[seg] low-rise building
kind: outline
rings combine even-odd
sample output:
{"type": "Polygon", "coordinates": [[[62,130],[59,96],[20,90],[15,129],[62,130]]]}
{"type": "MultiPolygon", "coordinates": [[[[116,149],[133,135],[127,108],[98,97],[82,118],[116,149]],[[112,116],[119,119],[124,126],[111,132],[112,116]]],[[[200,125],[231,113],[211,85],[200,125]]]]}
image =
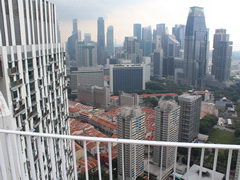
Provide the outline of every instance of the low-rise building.
{"type": "Polygon", "coordinates": [[[101,87],[89,85],[80,85],[78,88],[78,100],[82,103],[87,104],[91,106],[93,106],[97,108],[101,108],[106,109],[110,106],[110,89],[107,87],[101,87]]]}

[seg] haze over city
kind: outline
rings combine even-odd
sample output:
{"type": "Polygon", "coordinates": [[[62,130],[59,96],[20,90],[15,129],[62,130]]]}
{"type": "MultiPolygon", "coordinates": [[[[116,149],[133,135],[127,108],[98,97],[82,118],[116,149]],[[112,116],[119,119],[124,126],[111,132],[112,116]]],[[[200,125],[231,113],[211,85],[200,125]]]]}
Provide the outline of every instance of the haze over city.
{"type": "Polygon", "coordinates": [[[156,24],[165,23],[170,33],[171,33],[171,28],[176,24],[186,24],[189,7],[196,6],[204,7],[207,27],[210,29],[210,41],[212,41],[212,37],[216,28],[227,28],[229,34],[231,34],[231,39],[234,43],[234,50],[240,50],[240,24],[235,22],[239,21],[236,14],[240,5],[238,0],[221,1],[215,0],[167,0],[169,1],[157,0],[138,0],[94,0],[89,1],[81,0],[51,0],[58,6],[57,12],[61,30],[62,40],[66,41],[72,30],[72,19],[76,17],[79,21],[79,29],[84,33],[91,33],[93,40],[96,40],[96,28],[97,26],[96,21],[98,17],[104,17],[106,26],[113,25],[115,29],[115,43],[118,45],[122,45],[125,36],[132,36],[132,25],[135,23],[140,23],[144,26],[151,25],[154,29],[156,24]],[[71,9],[70,11],[66,11],[67,9],[71,9]]]}

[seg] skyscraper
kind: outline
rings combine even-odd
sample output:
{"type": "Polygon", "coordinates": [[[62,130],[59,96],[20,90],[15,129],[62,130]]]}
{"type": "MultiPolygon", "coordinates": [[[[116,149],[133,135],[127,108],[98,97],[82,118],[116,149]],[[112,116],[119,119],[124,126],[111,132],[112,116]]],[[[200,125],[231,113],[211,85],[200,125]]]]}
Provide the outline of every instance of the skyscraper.
{"type": "Polygon", "coordinates": [[[214,48],[212,58],[213,65],[212,66],[212,75],[214,75],[216,80],[217,80],[221,82],[225,82],[229,80],[231,67],[232,47],[233,42],[229,41],[229,35],[227,34],[225,29],[217,29],[215,32],[214,38],[214,42],[213,47],[214,48]]]}
{"type": "MultiPolygon", "coordinates": [[[[158,105],[155,109],[156,113],[155,126],[156,127],[155,134],[155,140],[158,141],[178,142],[179,122],[180,110],[180,106],[178,106],[176,102],[168,101],[162,101],[160,100],[158,105]]],[[[162,167],[163,172],[161,173],[162,175],[163,176],[158,179],[161,179],[169,175],[172,171],[175,159],[175,152],[174,154],[175,148],[173,147],[163,147],[155,146],[154,148],[153,157],[153,161],[160,167],[162,167]]]]}
{"type": "Polygon", "coordinates": [[[186,84],[190,85],[197,88],[202,88],[203,86],[203,81],[206,74],[207,67],[208,61],[207,63],[208,49],[208,30],[206,27],[204,12],[204,9],[200,7],[191,7],[190,10],[188,17],[186,28],[185,37],[185,48],[184,52],[185,68],[185,76],[186,84]]]}
{"type": "MultiPolygon", "coordinates": [[[[124,144],[126,145],[120,146],[118,148],[118,173],[119,179],[122,179],[123,174],[122,171],[123,171],[122,167],[124,167],[124,179],[129,180],[133,180],[140,176],[144,175],[144,145],[128,145],[124,144]],[[123,153],[124,157],[123,159],[122,155],[123,153]],[[124,162],[121,160],[124,159],[124,162]]],[[[118,119],[118,137],[122,139],[126,139],[143,140],[145,137],[145,132],[144,127],[145,129],[144,115],[142,112],[140,107],[126,107],[122,109],[120,117],[118,119]]]]}
{"type": "MultiPolygon", "coordinates": [[[[0,22],[0,55],[1,59],[0,64],[2,75],[0,79],[0,90],[5,98],[7,104],[12,118],[7,129],[26,131],[54,134],[69,134],[69,125],[67,120],[68,110],[67,101],[66,66],[64,65],[65,57],[64,47],[58,42],[57,35],[56,6],[48,1],[44,0],[37,1],[33,0],[27,1],[1,1],[0,12],[1,21],[0,22]],[[9,32],[15,32],[10,35],[9,32]]],[[[21,171],[21,179],[72,179],[73,171],[71,170],[73,166],[71,159],[71,145],[66,141],[61,141],[42,139],[37,144],[36,139],[30,139],[26,141],[21,137],[17,146],[18,155],[22,157],[18,171],[21,171]],[[49,157],[52,152],[53,156],[49,157]]],[[[3,119],[4,122],[9,119],[3,119]]]]}
{"type": "Polygon", "coordinates": [[[163,50],[161,49],[159,50],[154,52],[152,57],[153,65],[153,73],[155,77],[161,78],[163,75],[163,50]]]}
{"type": "Polygon", "coordinates": [[[138,64],[136,63],[141,63],[142,55],[142,50],[140,48],[140,44],[136,37],[125,37],[124,45],[124,49],[125,59],[130,60],[133,62],[131,63],[138,64]]]}
{"type": "Polygon", "coordinates": [[[91,33],[84,33],[84,42],[86,43],[90,43],[92,41],[91,38],[91,33]]]}
{"type": "Polygon", "coordinates": [[[141,24],[134,24],[133,27],[133,36],[137,38],[138,41],[141,41],[142,35],[142,31],[141,24]]]}
{"type": "Polygon", "coordinates": [[[177,24],[179,25],[174,25],[176,26],[172,28],[172,33],[179,42],[180,44],[181,49],[184,49],[185,33],[185,29],[186,27],[185,25],[177,24]]]}
{"type": "Polygon", "coordinates": [[[113,56],[114,54],[114,28],[113,26],[109,26],[107,30],[107,55],[109,56],[113,56]]]}
{"type": "Polygon", "coordinates": [[[85,41],[83,42],[81,41],[77,43],[76,48],[76,58],[78,67],[88,67],[97,66],[97,44],[95,42],[91,42],[87,43],[85,41]]]}
{"type": "Polygon", "coordinates": [[[97,23],[98,27],[97,40],[97,61],[99,65],[105,65],[105,28],[104,21],[103,17],[99,17],[97,23]]]}
{"type": "Polygon", "coordinates": [[[75,34],[79,33],[78,32],[78,20],[77,19],[73,19],[73,26],[72,35],[75,34]]]}
{"type": "Polygon", "coordinates": [[[182,142],[191,142],[198,136],[199,130],[200,119],[201,105],[201,96],[186,94],[184,94],[178,97],[179,104],[181,108],[180,114],[180,118],[179,137],[179,141],[182,142]]]}
{"type": "Polygon", "coordinates": [[[143,49],[143,55],[146,56],[150,56],[152,52],[152,31],[151,26],[147,26],[149,27],[143,27],[142,29],[142,33],[143,49]]]}

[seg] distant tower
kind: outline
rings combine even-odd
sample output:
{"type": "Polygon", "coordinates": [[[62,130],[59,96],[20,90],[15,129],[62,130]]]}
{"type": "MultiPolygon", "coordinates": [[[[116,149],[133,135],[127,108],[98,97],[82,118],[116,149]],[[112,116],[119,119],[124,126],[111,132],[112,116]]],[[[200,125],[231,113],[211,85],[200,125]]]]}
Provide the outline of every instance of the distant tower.
{"type": "Polygon", "coordinates": [[[204,12],[204,9],[200,7],[191,7],[190,10],[188,17],[186,28],[185,37],[185,44],[184,57],[186,65],[185,66],[185,76],[186,84],[190,85],[197,88],[202,88],[203,86],[203,80],[206,74],[207,67],[208,45],[208,30],[206,27],[204,12]]]}
{"type": "Polygon", "coordinates": [[[97,43],[97,61],[99,65],[105,65],[105,36],[104,19],[101,17],[99,17],[97,22],[98,26],[97,43]]]}
{"type": "Polygon", "coordinates": [[[89,33],[84,33],[84,42],[86,43],[90,43],[91,41],[91,34],[89,33]]]}
{"type": "Polygon", "coordinates": [[[79,33],[78,32],[78,20],[77,19],[73,19],[73,26],[72,35],[79,33]]]}
{"type": "Polygon", "coordinates": [[[172,33],[179,42],[180,44],[180,48],[183,49],[184,49],[185,34],[185,30],[186,26],[184,25],[175,25],[175,27],[173,27],[172,32],[172,33]]]}
{"type": "Polygon", "coordinates": [[[125,58],[132,61],[132,63],[137,64],[135,63],[140,63],[140,62],[142,55],[142,50],[140,48],[140,44],[136,37],[125,37],[124,46],[124,50],[125,58]]]}
{"type": "Polygon", "coordinates": [[[150,56],[152,52],[152,31],[151,26],[147,26],[149,27],[143,27],[142,32],[143,49],[143,56],[150,56]]]}
{"type": "MultiPolygon", "coordinates": [[[[122,152],[122,146],[119,146],[118,151],[118,173],[119,179],[122,179],[123,174],[122,173],[123,169],[121,168],[124,167],[124,171],[125,179],[128,180],[134,180],[138,177],[144,175],[144,145],[136,145],[138,146],[124,144],[123,147],[123,151],[125,152],[122,152]],[[122,154],[124,154],[124,164],[123,166],[122,157],[123,159],[122,154]]],[[[120,116],[118,120],[118,137],[122,139],[144,140],[145,136],[145,132],[144,115],[139,107],[126,107],[124,108],[123,108],[120,116]]]]}
{"type": "Polygon", "coordinates": [[[107,30],[107,52],[108,56],[114,56],[114,28],[113,26],[109,26],[107,30]]]}
{"type": "Polygon", "coordinates": [[[133,36],[137,38],[138,41],[141,41],[142,35],[142,31],[141,24],[134,24],[133,27],[133,36]]]}
{"type": "Polygon", "coordinates": [[[229,80],[230,74],[231,65],[232,51],[232,44],[234,44],[230,41],[229,40],[229,34],[226,34],[226,30],[224,29],[217,29],[215,32],[214,38],[214,42],[213,47],[214,48],[212,58],[213,65],[212,66],[212,75],[214,75],[216,80],[220,81],[221,82],[225,82],[229,80]]]}
{"type": "Polygon", "coordinates": [[[179,137],[179,141],[182,142],[191,142],[198,136],[199,130],[200,119],[201,105],[201,100],[202,102],[201,96],[192,95],[188,94],[184,94],[178,97],[179,104],[181,108],[180,117],[179,137]]]}
{"type": "MultiPolygon", "coordinates": [[[[156,113],[155,126],[156,127],[155,134],[155,140],[158,141],[178,142],[179,122],[180,110],[180,106],[178,106],[176,102],[168,101],[159,101],[158,105],[155,109],[156,113]]],[[[154,146],[153,160],[160,168],[162,164],[163,171],[162,174],[162,177],[158,178],[161,179],[165,177],[171,173],[174,165],[175,155],[175,148],[171,147],[164,147],[162,153],[162,148],[158,146],[156,146],[155,148],[154,146]]]]}

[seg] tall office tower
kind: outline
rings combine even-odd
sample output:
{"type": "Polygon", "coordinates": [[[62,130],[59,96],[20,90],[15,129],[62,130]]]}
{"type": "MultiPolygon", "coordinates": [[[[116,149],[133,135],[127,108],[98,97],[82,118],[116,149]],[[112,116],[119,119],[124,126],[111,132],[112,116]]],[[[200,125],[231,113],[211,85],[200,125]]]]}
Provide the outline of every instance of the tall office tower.
{"type": "Polygon", "coordinates": [[[73,19],[73,26],[72,35],[68,38],[67,45],[68,60],[72,61],[76,61],[76,47],[78,40],[79,42],[80,36],[79,38],[80,34],[80,33],[78,29],[78,23],[77,19],[73,19]]]}
{"type": "Polygon", "coordinates": [[[146,84],[145,75],[145,65],[141,64],[120,64],[116,65],[110,65],[110,84],[111,92],[116,92],[123,91],[127,92],[139,90],[145,90],[145,82],[146,84]]]}
{"type": "Polygon", "coordinates": [[[78,32],[78,20],[77,19],[73,19],[73,27],[72,34],[77,34],[78,32]]]}
{"type": "MultiPolygon", "coordinates": [[[[133,180],[140,176],[144,176],[144,145],[123,145],[123,149],[121,145],[120,147],[119,145],[118,152],[118,173],[119,179],[122,179],[123,173],[122,174],[123,171],[122,167],[124,167],[124,179],[129,180],[133,180]],[[124,157],[123,159],[122,155],[123,153],[124,157]],[[124,161],[121,160],[124,159],[124,161]]],[[[140,107],[126,107],[122,109],[120,116],[118,119],[118,137],[122,139],[126,139],[143,140],[145,137],[144,129],[145,125],[144,119],[144,115],[141,110],[140,107]]]]}
{"type": "Polygon", "coordinates": [[[169,77],[174,77],[174,73],[175,69],[174,64],[175,58],[173,57],[164,57],[163,60],[163,76],[168,78],[169,77]]]}
{"type": "Polygon", "coordinates": [[[86,43],[90,43],[92,41],[91,38],[91,33],[84,33],[84,42],[86,43]]]}
{"type": "Polygon", "coordinates": [[[107,55],[110,56],[114,56],[114,28],[113,26],[109,26],[107,30],[107,55]]]}
{"type": "MultiPolygon", "coordinates": [[[[178,142],[179,122],[180,110],[180,106],[178,106],[176,102],[168,101],[162,101],[160,100],[158,105],[155,109],[156,113],[155,124],[156,129],[155,132],[155,140],[158,141],[178,142]]],[[[158,166],[163,168],[162,177],[158,179],[165,179],[171,172],[173,168],[175,157],[175,148],[173,147],[163,147],[163,152],[161,147],[154,147],[153,156],[153,160],[158,166]]]]}
{"type": "MultiPolygon", "coordinates": [[[[15,0],[11,1],[1,1],[0,12],[1,21],[0,22],[0,48],[1,66],[0,90],[5,98],[12,117],[11,124],[9,123],[8,129],[35,132],[55,134],[69,134],[69,127],[67,119],[68,112],[67,101],[67,97],[66,66],[64,65],[65,57],[64,47],[58,42],[57,35],[56,6],[48,1],[44,0],[37,1],[33,0],[27,1],[20,1],[15,0]]],[[[41,149],[33,138],[30,143],[21,137],[17,149],[18,153],[22,158],[18,169],[21,179],[35,179],[44,179],[72,179],[72,172],[73,163],[71,156],[71,145],[67,142],[62,143],[53,139],[53,140],[42,139],[40,142],[41,149]],[[48,155],[53,152],[53,157],[48,155]]]]}
{"type": "Polygon", "coordinates": [[[186,94],[184,94],[180,96],[179,95],[178,99],[180,107],[181,107],[180,118],[179,137],[179,141],[182,142],[191,142],[198,136],[199,130],[200,119],[201,105],[201,96],[186,94]]]}
{"type": "Polygon", "coordinates": [[[147,26],[149,27],[143,27],[142,29],[142,33],[143,49],[143,56],[150,56],[152,52],[152,31],[151,26],[147,26]]]}
{"type": "Polygon", "coordinates": [[[183,49],[184,49],[185,34],[185,30],[186,26],[185,25],[177,24],[179,25],[174,25],[176,26],[172,28],[172,33],[180,44],[180,48],[183,49]]]}
{"type": "Polygon", "coordinates": [[[164,47],[164,57],[179,57],[180,55],[180,44],[173,35],[165,35],[164,44],[165,42],[164,47]]]}
{"type": "Polygon", "coordinates": [[[142,50],[140,48],[140,44],[138,40],[137,41],[136,37],[125,37],[124,45],[124,49],[125,59],[127,59],[132,61],[132,63],[136,64],[141,63],[142,57],[142,50]]]}
{"type": "Polygon", "coordinates": [[[159,37],[157,36],[161,37],[161,42],[163,48],[165,43],[164,43],[166,32],[166,25],[164,24],[157,24],[156,27],[156,37],[159,37]]]}
{"type": "Polygon", "coordinates": [[[85,41],[83,42],[81,41],[77,43],[76,48],[76,58],[78,67],[88,67],[97,66],[97,44],[95,42],[91,42],[87,43],[85,41]]]}
{"type": "Polygon", "coordinates": [[[57,21],[57,33],[58,43],[61,43],[61,33],[59,23],[57,21]]]}
{"type": "Polygon", "coordinates": [[[141,24],[134,24],[133,27],[133,36],[136,37],[139,42],[141,41],[142,37],[142,29],[141,24]]]}
{"type": "Polygon", "coordinates": [[[213,47],[214,48],[212,58],[213,65],[212,66],[212,75],[214,75],[216,80],[220,81],[221,82],[225,82],[229,80],[231,67],[232,49],[232,44],[234,44],[230,41],[229,40],[229,34],[226,34],[226,30],[224,29],[217,29],[215,32],[214,38],[214,42],[213,47]]]}
{"type": "Polygon", "coordinates": [[[105,30],[104,19],[101,17],[99,17],[97,23],[98,27],[97,40],[97,61],[99,65],[105,65],[105,30]]]}
{"type": "Polygon", "coordinates": [[[163,50],[161,49],[159,50],[154,52],[152,57],[153,65],[153,73],[154,77],[161,78],[163,75],[163,50]]]}
{"type": "Polygon", "coordinates": [[[190,10],[188,17],[186,28],[185,37],[185,42],[184,59],[186,63],[185,72],[185,76],[186,84],[190,85],[197,88],[202,88],[203,86],[203,81],[206,74],[207,67],[208,61],[207,59],[208,55],[208,30],[206,27],[204,12],[204,9],[200,7],[191,7],[190,10]]]}

